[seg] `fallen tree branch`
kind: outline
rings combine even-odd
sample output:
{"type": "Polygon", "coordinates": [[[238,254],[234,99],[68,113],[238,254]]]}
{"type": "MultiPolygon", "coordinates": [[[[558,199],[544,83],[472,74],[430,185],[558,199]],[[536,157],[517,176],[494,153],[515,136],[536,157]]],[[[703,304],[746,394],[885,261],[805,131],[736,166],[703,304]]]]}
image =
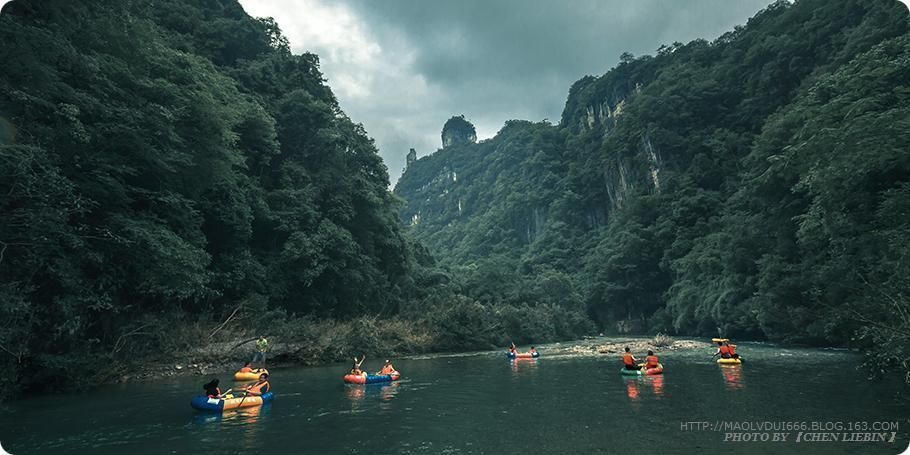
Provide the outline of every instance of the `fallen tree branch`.
{"type": "Polygon", "coordinates": [[[115,343],[110,355],[112,356],[121,350],[125,345],[125,339],[128,337],[142,335],[148,335],[151,333],[143,332],[141,331],[151,324],[144,324],[124,334],[119,336],[115,343]]]}
{"type": "Polygon", "coordinates": [[[224,322],[217,327],[210,333],[209,338],[211,339],[220,331],[227,326],[237,313],[245,306],[242,302],[241,304],[237,306],[224,322]]]}

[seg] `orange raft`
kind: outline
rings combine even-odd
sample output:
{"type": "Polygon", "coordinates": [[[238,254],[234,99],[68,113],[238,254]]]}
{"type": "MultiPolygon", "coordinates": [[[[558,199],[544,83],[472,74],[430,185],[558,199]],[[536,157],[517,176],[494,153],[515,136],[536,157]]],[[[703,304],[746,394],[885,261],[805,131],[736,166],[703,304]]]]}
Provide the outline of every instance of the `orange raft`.
{"type": "Polygon", "coordinates": [[[662,364],[658,363],[657,367],[651,368],[645,368],[643,367],[641,371],[646,375],[659,375],[663,373],[663,368],[662,364]]]}
{"type": "Polygon", "coordinates": [[[400,378],[400,373],[394,370],[392,373],[385,375],[373,375],[365,373],[361,375],[348,374],[343,377],[343,382],[351,384],[366,384],[387,383],[399,380],[400,378]]]}
{"type": "Polygon", "coordinates": [[[259,379],[260,375],[264,373],[267,374],[269,373],[267,369],[263,368],[259,368],[252,370],[252,372],[245,372],[237,371],[234,375],[234,380],[239,382],[240,381],[255,381],[259,379]]]}

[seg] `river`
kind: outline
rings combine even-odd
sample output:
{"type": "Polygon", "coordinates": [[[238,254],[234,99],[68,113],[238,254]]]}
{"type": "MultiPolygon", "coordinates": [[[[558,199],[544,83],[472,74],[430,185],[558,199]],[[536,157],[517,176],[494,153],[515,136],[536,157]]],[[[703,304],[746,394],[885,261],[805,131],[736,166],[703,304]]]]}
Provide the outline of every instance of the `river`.
{"type": "MultiPolygon", "coordinates": [[[[739,343],[746,362],[738,367],[717,366],[706,351],[661,352],[665,375],[640,378],[622,377],[616,356],[571,354],[564,343],[542,346],[540,360],[509,362],[502,352],[423,356],[395,361],[404,378],[393,385],[345,386],[340,380],[347,366],[274,369],[271,380],[276,400],[265,407],[229,412],[222,416],[199,414],[188,403],[204,381],[201,377],[105,386],[88,392],[31,398],[4,404],[0,416],[0,444],[12,454],[75,453],[107,454],[300,453],[512,454],[611,453],[646,450],[656,453],[847,453],[897,454],[908,445],[910,411],[894,397],[902,387],[899,377],[870,382],[856,367],[861,357],[845,351],[782,348],[758,343],[739,343]],[[882,434],[886,442],[842,441],[882,434]]],[[[366,366],[377,370],[382,359],[368,359],[366,366]]],[[[231,383],[228,372],[221,375],[222,385],[231,383]]]]}

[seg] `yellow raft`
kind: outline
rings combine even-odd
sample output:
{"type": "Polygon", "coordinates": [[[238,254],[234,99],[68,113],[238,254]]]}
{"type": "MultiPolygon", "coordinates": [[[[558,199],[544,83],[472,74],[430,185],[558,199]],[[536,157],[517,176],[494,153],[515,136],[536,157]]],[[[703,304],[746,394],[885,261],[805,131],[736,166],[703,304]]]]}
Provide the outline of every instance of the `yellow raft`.
{"type": "Polygon", "coordinates": [[[718,365],[719,364],[737,365],[742,363],[742,360],[738,358],[721,358],[717,360],[718,365]]]}
{"type": "Polygon", "coordinates": [[[234,374],[234,381],[255,381],[259,379],[260,375],[264,373],[269,374],[267,369],[262,368],[260,369],[255,369],[251,372],[241,372],[239,371],[234,374]]]}
{"type": "Polygon", "coordinates": [[[271,392],[267,392],[259,396],[250,395],[238,397],[234,396],[218,398],[212,398],[203,395],[192,398],[191,402],[191,406],[199,411],[216,412],[223,412],[228,410],[260,406],[266,403],[270,403],[274,397],[271,392]]]}

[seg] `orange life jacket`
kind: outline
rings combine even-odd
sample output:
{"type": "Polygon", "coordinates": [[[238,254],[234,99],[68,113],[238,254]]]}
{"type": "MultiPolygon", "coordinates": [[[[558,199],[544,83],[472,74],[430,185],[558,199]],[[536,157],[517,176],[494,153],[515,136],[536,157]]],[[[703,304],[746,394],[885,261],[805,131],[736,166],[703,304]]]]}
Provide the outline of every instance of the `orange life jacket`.
{"type": "Polygon", "coordinates": [[[382,375],[388,375],[395,371],[393,367],[391,366],[383,366],[379,373],[382,375]]]}
{"type": "Polygon", "coordinates": [[[249,387],[247,391],[256,393],[258,395],[268,392],[270,388],[269,382],[267,380],[262,382],[258,382],[249,387]]]}
{"type": "Polygon", "coordinates": [[[647,356],[646,361],[646,366],[649,368],[654,368],[658,366],[658,357],[653,355],[651,356],[647,356]]]}
{"type": "Polygon", "coordinates": [[[723,345],[719,347],[719,351],[721,355],[727,355],[731,354],[731,350],[729,346],[725,345],[723,345]]]}
{"type": "Polygon", "coordinates": [[[729,345],[728,346],[729,352],[731,355],[736,353],[735,352],[736,345],[731,345],[733,344],[729,345]]]}
{"type": "Polygon", "coordinates": [[[626,365],[630,366],[634,366],[635,364],[632,353],[626,353],[624,354],[623,355],[623,363],[626,365]]]}

